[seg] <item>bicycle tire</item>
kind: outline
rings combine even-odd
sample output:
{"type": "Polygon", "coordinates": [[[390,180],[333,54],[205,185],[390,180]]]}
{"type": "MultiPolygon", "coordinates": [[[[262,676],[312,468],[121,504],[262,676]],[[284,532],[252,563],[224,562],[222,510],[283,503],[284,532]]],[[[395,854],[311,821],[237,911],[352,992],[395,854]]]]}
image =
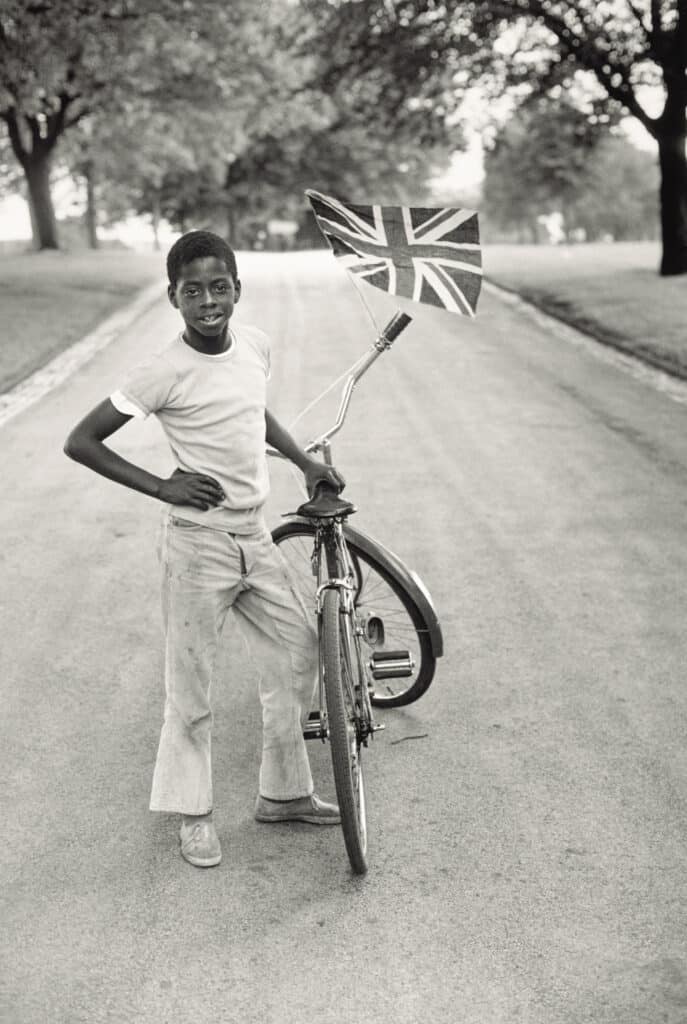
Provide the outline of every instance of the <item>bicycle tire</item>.
{"type": "MultiPolygon", "coordinates": [[[[353,872],[361,875],[367,872],[367,830],[363,775],[360,756],[361,748],[355,725],[355,717],[350,688],[342,670],[342,663],[347,659],[341,644],[346,642],[342,635],[340,620],[340,594],[331,588],[323,593],[320,641],[325,696],[334,779],[345,845],[353,872]]],[[[355,664],[353,653],[348,651],[348,662],[355,664]]]]}
{"type": "MultiPolygon", "coordinates": [[[[400,707],[414,702],[426,692],[434,677],[436,662],[431,643],[428,623],[399,578],[371,554],[364,552],[348,537],[346,542],[358,580],[358,590],[355,600],[356,611],[364,619],[381,618],[385,632],[380,645],[367,635],[362,639],[370,653],[377,647],[381,650],[402,646],[410,651],[415,663],[412,675],[376,681],[372,701],[373,706],[384,708],[400,707]]],[[[308,607],[313,607],[316,584],[310,569],[310,557],[315,530],[314,524],[300,521],[282,523],[272,531],[273,540],[280,548],[292,572],[292,576],[308,607]]]]}

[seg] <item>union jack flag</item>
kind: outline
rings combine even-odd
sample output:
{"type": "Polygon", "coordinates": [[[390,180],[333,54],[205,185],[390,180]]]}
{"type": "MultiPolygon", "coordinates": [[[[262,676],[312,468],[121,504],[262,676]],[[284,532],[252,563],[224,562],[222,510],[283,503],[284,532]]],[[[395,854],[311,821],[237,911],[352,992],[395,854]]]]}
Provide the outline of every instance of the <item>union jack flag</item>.
{"type": "Polygon", "coordinates": [[[307,195],[319,227],[337,257],[346,268],[363,280],[392,294],[442,307],[453,312],[474,317],[482,280],[480,241],[477,212],[453,208],[420,208],[350,204],[308,189],[307,195]]]}

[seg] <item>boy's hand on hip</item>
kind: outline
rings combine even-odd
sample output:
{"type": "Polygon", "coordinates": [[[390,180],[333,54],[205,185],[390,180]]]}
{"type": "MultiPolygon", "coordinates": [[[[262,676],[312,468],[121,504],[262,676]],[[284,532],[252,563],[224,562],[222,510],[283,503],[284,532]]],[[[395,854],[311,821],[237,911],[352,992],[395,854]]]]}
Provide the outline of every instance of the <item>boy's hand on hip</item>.
{"type": "Polygon", "coordinates": [[[204,510],[218,505],[224,500],[225,496],[220,484],[212,477],[197,473],[187,472],[177,469],[167,480],[163,480],[159,489],[157,496],[161,501],[175,505],[185,505],[204,510]]]}
{"type": "Polygon", "coordinates": [[[344,477],[333,466],[329,466],[315,459],[310,459],[304,470],[304,473],[308,494],[312,497],[315,487],[318,482],[324,482],[335,489],[337,492],[343,490],[346,483],[344,477]]]}

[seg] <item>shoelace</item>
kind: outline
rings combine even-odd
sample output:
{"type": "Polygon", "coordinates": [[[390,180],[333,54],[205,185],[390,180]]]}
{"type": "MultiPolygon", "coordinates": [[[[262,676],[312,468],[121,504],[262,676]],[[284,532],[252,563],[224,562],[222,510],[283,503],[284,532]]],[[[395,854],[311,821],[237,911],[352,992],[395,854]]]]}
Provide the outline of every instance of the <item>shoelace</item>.
{"type": "Polygon", "coordinates": [[[202,822],[194,825],[190,834],[185,840],[185,845],[194,844],[210,838],[210,832],[208,822],[202,822]]]}

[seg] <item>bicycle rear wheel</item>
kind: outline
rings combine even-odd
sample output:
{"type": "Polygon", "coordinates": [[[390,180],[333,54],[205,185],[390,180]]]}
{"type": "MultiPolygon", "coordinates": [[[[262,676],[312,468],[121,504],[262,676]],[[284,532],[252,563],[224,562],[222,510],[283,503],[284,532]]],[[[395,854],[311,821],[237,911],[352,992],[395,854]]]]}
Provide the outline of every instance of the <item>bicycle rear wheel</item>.
{"type": "MultiPolygon", "coordinates": [[[[355,578],[354,606],[363,632],[361,643],[363,655],[369,661],[374,682],[373,705],[380,707],[396,707],[409,704],[424,694],[432,682],[436,666],[428,623],[399,578],[393,574],[374,556],[360,549],[352,539],[346,540],[355,578]]],[[[295,521],[282,524],[272,532],[273,541],[277,544],[289,567],[293,579],[308,607],[313,607],[317,582],[313,576],[310,562],[315,531],[313,524],[295,521]]]]}
{"type": "Polygon", "coordinates": [[[367,872],[367,832],[365,799],[358,718],[359,711],[356,706],[355,679],[357,662],[348,630],[340,620],[340,594],[331,588],[323,593],[320,646],[334,778],[345,844],[351,866],[356,875],[367,872]]]}

